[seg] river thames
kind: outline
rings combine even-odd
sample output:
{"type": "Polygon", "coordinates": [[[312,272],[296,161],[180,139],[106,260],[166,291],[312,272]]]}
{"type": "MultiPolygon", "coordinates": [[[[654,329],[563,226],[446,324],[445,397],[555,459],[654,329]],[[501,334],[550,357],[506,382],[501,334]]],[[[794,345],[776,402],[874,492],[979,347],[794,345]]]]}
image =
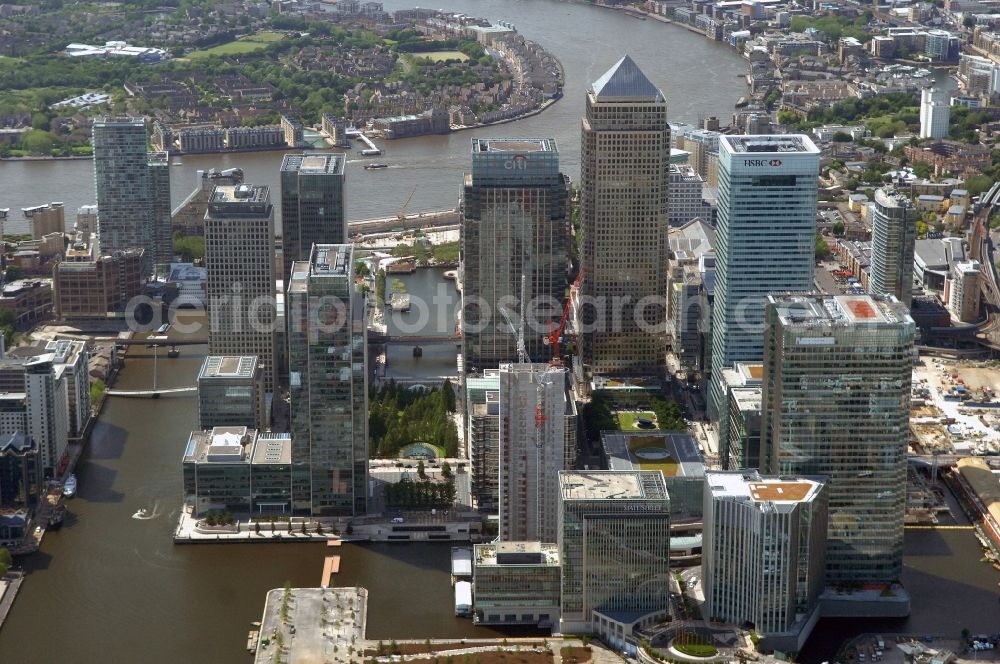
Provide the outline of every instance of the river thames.
{"type": "MultiPolygon", "coordinates": [[[[566,79],[563,98],[539,115],[506,124],[437,136],[377,142],[386,152],[376,160],[390,165],[386,170],[364,171],[363,165],[372,161],[355,149],[348,154],[347,181],[347,204],[349,219],[394,216],[411,191],[415,192],[407,210],[415,212],[456,207],[464,172],[471,167],[471,138],[486,136],[554,137],[559,148],[562,169],[576,181],[579,173],[580,123],[584,112],[586,87],[627,52],[666,95],[670,120],[692,123],[715,114],[727,125],[735,103],[745,92],[745,61],[731,48],[681,28],[651,20],[641,21],[623,14],[586,5],[550,0],[486,0],[473,3],[450,0],[439,0],[434,7],[513,23],[526,37],[537,41],[563,62],[566,79]]],[[[6,227],[9,233],[25,232],[19,208],[55,201],[64,201],[70,226],[80,205],[96,203],[91,160],[0,161],[0,208],[12,208],[6,227]]],[[[171,168],[173,202],[178,205],[195,186],[197,169],[241,167],[248,182],[272,186],[272,200],[277,200],[278,172],[283,152],[183,156],[182,165],[171,168]]],[[[413,7],[413,1],[393,0],[384,3],[387,10],[413,7]]]]}

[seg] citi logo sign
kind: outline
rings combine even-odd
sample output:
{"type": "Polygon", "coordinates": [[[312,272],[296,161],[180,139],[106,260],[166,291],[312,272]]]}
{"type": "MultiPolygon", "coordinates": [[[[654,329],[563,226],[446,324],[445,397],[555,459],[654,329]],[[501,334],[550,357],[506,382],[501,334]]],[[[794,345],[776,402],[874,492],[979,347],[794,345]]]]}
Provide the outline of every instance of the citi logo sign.
{"type": "Polygon", "coordinates": [[[523,155],[516,155],[504,162],[504,168],[507,170],[526,170],[527,162],[527,157],[523,155]]]}
{"type": "Polygon", "coordinates": [[[778,167],[782,165],[782,161],[779,159],[764,160],[766,159],[744,159],[744,166],[753,167],[762,167],[766,166],[773,167],[778,167]]]}

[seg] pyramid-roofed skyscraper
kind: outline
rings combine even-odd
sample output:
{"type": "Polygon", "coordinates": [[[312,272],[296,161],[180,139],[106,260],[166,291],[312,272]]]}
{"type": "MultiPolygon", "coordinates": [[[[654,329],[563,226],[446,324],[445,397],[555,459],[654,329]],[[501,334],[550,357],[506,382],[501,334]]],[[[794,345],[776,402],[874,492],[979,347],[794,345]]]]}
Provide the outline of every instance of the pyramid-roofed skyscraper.
{"type": "Polygon", "coordinates": [[[592,84],[587,93],[586,114],[582,122],[581,215],[584,238],[582,264],[586,272],[581,288],[581,337],[584,362],[594,374],[659,374],[665,360],[665,320],[670,136],[665,97],[627,54],[592,84]]]}

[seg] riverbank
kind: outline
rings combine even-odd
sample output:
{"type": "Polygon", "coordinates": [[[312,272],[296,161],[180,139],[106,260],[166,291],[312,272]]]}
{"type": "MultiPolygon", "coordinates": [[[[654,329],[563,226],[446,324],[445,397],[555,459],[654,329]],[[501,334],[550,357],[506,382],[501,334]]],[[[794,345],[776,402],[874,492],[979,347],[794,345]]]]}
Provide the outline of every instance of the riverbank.
{"type": "MultiPolygon", "coordinates": [[[[182,158],[186,156],[234,155],[244,155],[262,154],[280,151],[294,151],[304,149],[312,149],[346,151],[342,148],[333,146],[315,147],[291,147],[283,145],[281,146],[256,146],[245,149],[224,149],[195,152],[184,152],[173,150],[168,152],[170,157],[182,158]]],[[[563,95],[558,96],[545,100],[539,107],[525,113],[513,117],[486,123],[479,123],[472,125],[456,125],[451,127],[451,133],[503,125],[537,116],[552,107],[563,95]]],[[[22,161],[92,160],[94,155],[75,156],[46,156],[39,155],[19,157],[0,157],[0,162],[7,161],[15,162],[22,161]]]]}
{"type": "Polygon", "coordinates": [[[0,628],[1,630],[21,587],[24,578],[23,574],[16,572],[8,572],[7,576],[0,580],[0,628]]]}
{"type": "MultiPolygon", "coordinates": [[[[706,32],[690,24],[678,21],[660,14],[652,13],[642,8],[635,6],[613,6],[596,4],[595,7],[617,11],[637,19],[640,15],[647,18],[652,18],[657,21],[686,28],[690,31],[705,37],[708,37],[706,32]]],[[[712,40],[716,42],[721,40],[712,40]]]]}
{"type": "Polygon", "coordinates": [[[549,108],[563,97],[560,93],[559,95],[545,101],[537,108],[533,110],[517,116],[488,123],[480,123],[466,126],[462,125],[452,127],[452,132],[456,132],[495,126],[506,124],[536,116],[540,114],[549,108]]]}
{"type": "Polygon", "coordinates": [[[0,157],[0,162],[20,162],[43,161],[69,161],[92,160],[94,155],[73,155],[55,156],[33,155],[32,156],[10,157],[0,157]]]}

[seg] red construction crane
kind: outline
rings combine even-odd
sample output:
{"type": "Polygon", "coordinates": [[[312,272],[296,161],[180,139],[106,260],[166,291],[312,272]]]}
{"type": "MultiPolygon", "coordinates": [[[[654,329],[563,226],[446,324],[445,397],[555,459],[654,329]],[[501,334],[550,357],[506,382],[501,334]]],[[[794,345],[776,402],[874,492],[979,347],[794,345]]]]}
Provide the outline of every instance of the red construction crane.
{"type": "Polygon", "coordinates": [[[585,269],[581,268],[570,289],[570,293],[565,304],[563,313],[559,324],[551,323],[552,328],[547,337],[543,337],[543,342],[552,347],[552,357],[550,364],[556,365],[561,364],[561,338],[565,328],[575,292],[579,289],[585,274],[585,269]]]}

